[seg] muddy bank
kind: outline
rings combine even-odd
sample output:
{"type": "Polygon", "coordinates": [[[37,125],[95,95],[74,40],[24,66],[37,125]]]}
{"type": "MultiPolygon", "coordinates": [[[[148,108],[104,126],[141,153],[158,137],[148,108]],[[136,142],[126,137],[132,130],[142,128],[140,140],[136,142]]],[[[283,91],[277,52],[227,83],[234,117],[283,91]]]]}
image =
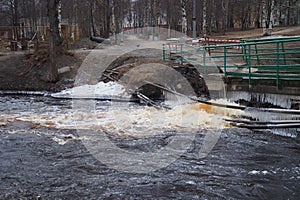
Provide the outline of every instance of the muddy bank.
{"type": "MultiPolygon", "coordinates": [[[[119,81],[129,89],[133,89],[137,84],[141,84],[145,80],[151,80],[155,83],[163,82],[165,87],[173,88],[184,94],[189,95],[209,98],[209,92],[204,80],[193,65],[182,65],[169,61],[163,61],[161,58],[161,51],[158,49],[141,49],[121,56],[112,62],[107,68],[97,82],[119,81]],[[135,69],[140,69],[146,65],[151,65],[150,68],[141,71],[135,69]],[[176,70],[176,76],[171,76],[176,70]],[[152,67],[159,67],[157,68],[152,70],[152,67]]],[[[44,76],[47,72],[48,64],[47,57],[21,54],[8,55],[0,57],[0,90],[24,91],[60,91],[73,86],[78,70],[84,59],[88,55],[88,51],[74,51],[77,52],[73,55],[69,53],[57,56],[57,64],[60,70],[64,70],[60,75],[60,81],[56,83],[49,83],[45,81],[44,76]]],[[[154,99],[160,99],[163,92],[157,88],[146,84],[142,84],[139,89],[145,95],[154,99]]],[[[96,72],[97,68],[89,70],[96,72]]],[[[96,65],[90,67],[97,67],[97,62],[96,65]]]]}
{"type": "Polygon", "coordinates": [[[118,81],[125,84],[125,87],[130,90],[136,90],[138,86],[138,91],[153,99],[161,99],[163,95],[163,90],[148,84],[144,81],[149,81],[154,83],[161,84],[166,87],[171,88],[180,93],[190,96],[194,96],[206,98],[210,97],[209,91],[204,79],[202,77],[196,67],[190,64],[181,65],[173,61],[165,61],[161,59],[161,51],[156,49],[144,49],[130,52],[121,56],[112,62],[108,68],[104,72],[100,80],[104,82],[114,81],[118,81]]]}
{"type": "Polygon", "coordinates": [[[28,55],[22,53],[18,54],[7,54],[0,57],[0,90],[9,90],[18,91],[22,90],[29,91],[59,91],[69,87],[72,87],[74,82],[74,77],[76,76],[77,70],[80,66],[83,60],[83,55],[61,55],[57,56],[57,65],[59,69],[63,69],[60,75],[60,80],[56,83],[49,83],[44,80],[43,76],[47,72],[48,62],[43,62],[39,63],[39,58],[32,57],[29,59],[28,55]],[[31,58],[31,60],[35,60],[38,66],[28,63],[31,58]]]}
{"type": "Polygon", "coordinates": [[[72,51],[64,52],[59,52],[56,58],[57,60],[57,65],[60,73],[59,76],[60,80],[55,83],[46,82],[44,77],[49,64],[48,55],[49,54],[47,45],[43,44],[37,52],[31,53],[23,51],[15,52],[0,52],[0,90],[21,91],[45,91],[56,92],[68,88],[73,87],[75,78],[77,74],[78,69],[90,51],[78,50],[79,49],[93,49],[97,47],[97,43],[90,41],[89,38],[84,38],[69,47],[72,51]]]}

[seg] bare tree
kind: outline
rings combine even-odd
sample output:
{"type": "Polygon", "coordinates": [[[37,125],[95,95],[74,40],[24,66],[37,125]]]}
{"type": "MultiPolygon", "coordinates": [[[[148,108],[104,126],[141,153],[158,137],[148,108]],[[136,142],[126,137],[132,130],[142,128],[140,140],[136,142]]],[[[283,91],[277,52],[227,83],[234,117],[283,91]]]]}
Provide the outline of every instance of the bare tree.
{"type": "MultiPolygon", "coordinates": [[[[226,31],[227,31],[229,18],[229,0],[222,0],[221,4],[222,12],[218,12],[221,13],[222,16],[218,15],[220,16],[217,18],[221,18],[224,19],[220,21],[222,21],[222,31],[224,35],[226,31]]],[[[217,12],[221,10],[217,9],[217,12]]]]}
{"type": "Polygon", "coordinates": [[[95,19],[94,15],[95,11],[95,0],[89,0],[90,14],[91,31],[91,35],[96,36],[97,34],[96,28],[95,25],[95,19]]]}
{"type": "Polygon", "coordinates": [[[19,38],[18,23],[19,25],[19,0],[10,0],[7,2],[9,7],[11,19],[11,25],[13,28],[13,32],[12,30],[13,35],[13,39],[16,40],[20,39],[19,38]]]}
{"type": "Polygon", "coordinates": [[[263,8],[263,19],[262,17],[263,34],[264,36],[271,35],[273,26],[273,23],[272,25],[274,18],[273,20],[273,15],[275,3],[275,0],[262,0],[263,8]],[[268,27],[269,29],[266,28],[268,27]]]}
{"type": "Polygon", "coordinates": [[[275,0],[271,0],[270,12],[269,25],[269,33],[267,34],[271,35],[272,33],[273,28],[274,18],[273,11],[274,13],[275,0]]]}
{"type": "Polygon", "coordinates": [[[182,33],[185,35],[187,35],[188,26],[187,17],[187,9],[186,11],[187,1],[189,0],[181,0],[181,6],[182,18],[181,22],[182,28],[182,33]]]}
{"type": "MultiPolygon", "coordinates": [[[[180,31],[185,34],[191,34],[193,18],[193,8],[191,0],[112,0],[89,0],[85,1],[75,0],[64,0],[62,3],[62,18],[67,19],[71,23],[77,24],[80,28],[81,36],[99,35],[108,38],[111,34],[119,33],[126,22],[129,25],[136,27],[157,26],[164,22],[168,22],[164,25],[170,29],[180,31]]],[[[213,32],[220,33],[224,33],[230,29],[237,28],[244,30],[254,27],[259,28],[263,27],[264,34],[269,34],[275,25],[294,25],[299,23],[299,0],[196,0],[197,4],[197,12],[198,30],[202,30],[204,36],[213,32]]],[[[20,39],[22,35],[24,29],[27,37],[32,33],[39,31],[38,25],[47,26],[48,22],[46,15],[48,1],[40,0],[0,0],[0,24],[3,26],[11,26],[12,34],[13,39],[20,39]],[[26,25],[32,27],[30,32],[26,26],[26,25]]]]}
{"type": "Polygon", "coordinates": [[[255,0],[254,3],[255,4],[254,13],[255,25],[256,28],[261,28],[262,24],[261,20],[262,16],[262,0],[255,0]]]}
{"type": "Polygon", "coordinates": [[[203,0],[203,33],[204,37],[206,37],[208,32],[207,19],[207,0],[203,0]]]}
{"type": "Polygon", "coordinates": [[[50,64],[48,72],[46,75],[46,81],[51,82],[56,82],[59,80],[58,69],[56,63],[56,57],[57,49],[61,47],[62,41],[62,40],[59,33],[59,27],[58,12],[58,8],[59,0],[48,0],[48,11],[50,26],[50,42],[49,40],[50,46],[50,64]]]}
{"type": "Polygon", "coordinates": [[[114,39],[114,43],[117,44],[118,44],[117,28],[118,24],[117,15],[117,4],[116,0],[112,0],[111,3],[112,3],[111,20],[111,29],[114,39]]]}
{"type": "Polygon", "coordinates": [[[111,26],[110,22],[111,18],[110,0],[104,0],[105,12],[104,11],[105,15],[104,17],[105,19],[104,27],[105,26],[104,32],[104,36],[107,38],[109,38],[110,34],[109,35],[111,26]]]}

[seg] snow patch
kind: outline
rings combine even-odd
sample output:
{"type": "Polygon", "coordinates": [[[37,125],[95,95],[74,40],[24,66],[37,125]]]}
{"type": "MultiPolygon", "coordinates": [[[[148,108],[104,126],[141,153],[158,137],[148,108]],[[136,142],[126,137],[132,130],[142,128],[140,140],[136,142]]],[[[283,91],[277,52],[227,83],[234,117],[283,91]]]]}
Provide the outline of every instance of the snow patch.
{"type": "Polygon", "coordinates": [[[65,90],[61,92],[50,95],[55,98],[92,98],[111,97],[117,97],[130,98],[130,96],[126,91],[123,85],[120,84],[116,82],[110,82],[106,83],[102,82],[97,83],[99,84],[93,85],[84,85],[65,90]]]}

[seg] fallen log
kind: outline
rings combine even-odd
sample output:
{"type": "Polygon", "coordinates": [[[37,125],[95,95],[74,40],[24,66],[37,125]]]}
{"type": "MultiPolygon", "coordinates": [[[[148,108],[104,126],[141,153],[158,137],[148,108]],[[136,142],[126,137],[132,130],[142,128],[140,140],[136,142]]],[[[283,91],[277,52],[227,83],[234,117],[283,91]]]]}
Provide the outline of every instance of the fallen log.
{"type": "Polygon", "coordinates": [[[283,114],[296,115],[300,115],[300,110],[288,109],[283,109],[267,108],[251,108],[253,107],[245,109],[250,112],[254,110],[254,111],[256,110],[262,112],[276,113],[283,114]]]}
{"type": "Polygon", "coordinates": [[[45,91],[17,91],[3,90],[5,91],[0,90],[0,95],[25,95],[23,96],[27,95],[38,96],[42,96],[49,97],[50,95],[50,93],[45,91]]]}
{"type": "Polygon", "coordinates": [[[111,44],[111,43],[110,39],[106,39],[104,38],[91,36],[90,39],[90,40],[98,43],[111,44]]]}
{"type": "Polygon", "coordinates": [[[280,125],[287,124],[285,125],[292,124],[300,124],[300,120],[280,120],[264,121],[255,121],[243,119],[224,119],[225,121],[238,124],[256,125],[280,125]]]}
{"type": "Polygon", "coordinates": [[[167,110],[171,109],[170,107],[160,104],[150,99],[150,98],[139,92],[135,92],[137,93],[137,97],[143,101],[144,101],[148,104],[156,108],[161,109],[169,109],[167,110]]]}
{"type": "Polygon", "coordinates": [[[257,125],[253,124],[232,124],[235,126],[240,128],[255,129],[289,129],[300,128],[300,123],[295,123],[297,124],[269,124],[263,125],[255,124],[257,125]]]}
{"type": "Polygon", "coordinates": [[[300,115],[300,110],[284,109],[265,108],[260,108],[248,107],[242,106],[230,105],[215,103],[203,100],[196,98],[190,97],[186,95],[180,93],[171,89],[148,81],[143,81],[146,83],[157,87],[167,92],[169,92],[175,95],[185,97],[193,101],[201,103],[208,105],[219,107],[227,108],[231,109],[242,110],[250,112],[256,111],[263,112],[276,113],[283,114],[296,115],[300,115]]]}

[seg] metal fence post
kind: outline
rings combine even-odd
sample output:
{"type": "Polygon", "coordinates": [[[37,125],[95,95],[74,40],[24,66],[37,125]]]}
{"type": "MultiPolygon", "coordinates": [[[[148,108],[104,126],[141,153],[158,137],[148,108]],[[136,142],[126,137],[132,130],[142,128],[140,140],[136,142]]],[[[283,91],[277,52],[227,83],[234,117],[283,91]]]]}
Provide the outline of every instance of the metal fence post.
{"type": "Polygon", "coordinates": [[[280,79],[279,75],[280,71],[279,67],[280,63],[280,45],[278,41],[276,44],[277,51],[276,54],[277,57],[276,58],[277,72],[277,81],[276,79],[277,89],[279,86],[279,77],[280,79]]]}
{"type": "Polygon", "coordinates": [[[183,65],[183,43],[181,43],[180,46],[180,64],[183,65]]]}
{"type": "Polygon", "coordinates": [[[252,79],[251,81],[252,76],[251,78],[252,74],[250,73],[252,73],[251,64],[251,44],[248,44],[248,59],[247,63],[249,71],[248,77],[249,81],[249,88],[252,84],[252,79]]]}
{"type": "Polygon", "coordinates": [[[282,49],[284,60],[284,64],[287,65],[287,63],[285,51],[284,42],[282,42],[281,45],[282,45],[282,49]]]}
{"type": "Polygon", "coordinates": [[[205,77],[207,74],[206,58],[206,48],[204,48],[203,51],[203,73],[205,77]]]}
{"type": "Polygon", "coordinates": [[[228,48],[224,47],[224,68],[225,78],[227,74],[227,49],[228,48]]]}
{"type": "Polygon", "coordinates": [[[163,44],[163,60],[166,60],[166,54],[165,56],[166,53],[165,44],[163,44]]]}

